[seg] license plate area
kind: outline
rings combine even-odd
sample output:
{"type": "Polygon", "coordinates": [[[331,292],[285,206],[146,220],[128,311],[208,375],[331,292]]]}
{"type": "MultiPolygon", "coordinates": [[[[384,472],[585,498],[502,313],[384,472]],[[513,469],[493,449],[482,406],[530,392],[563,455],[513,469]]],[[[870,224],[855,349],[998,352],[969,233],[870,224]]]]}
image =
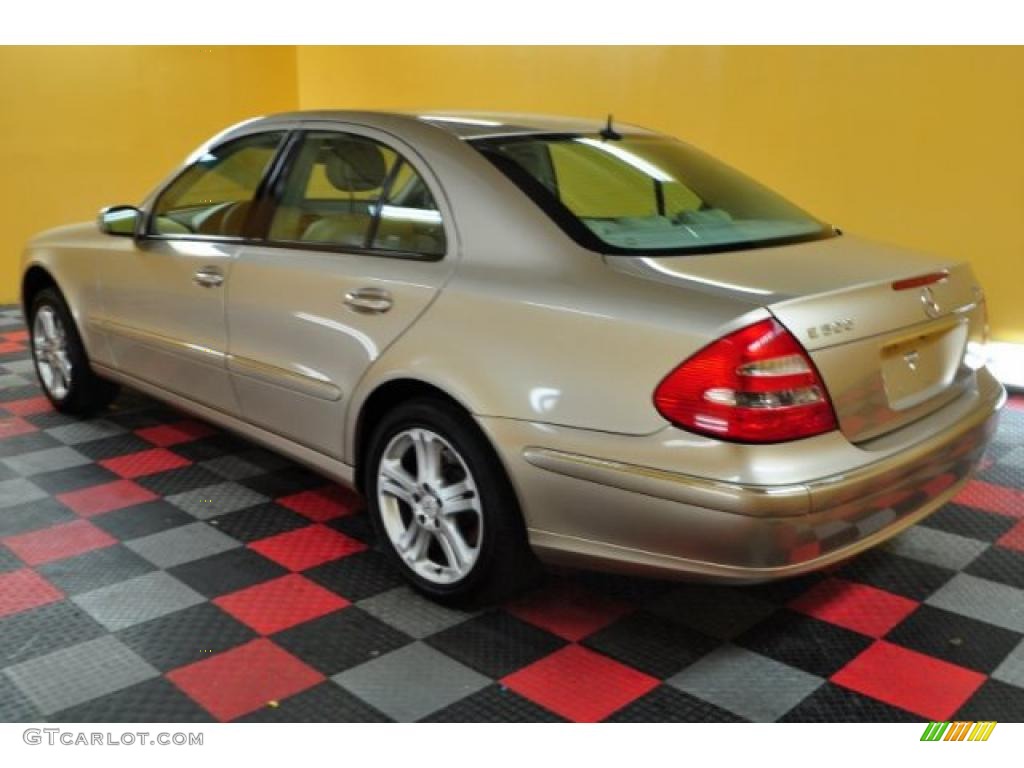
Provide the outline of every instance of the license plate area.
{"type": "Polygon", "coordinates": [[[968,325],[965,319],[957,318],[940,326],[931,328],[886,344],[881,351],[881,371],[888,404],[893,411],[900,411],[910,409],[945,391],[953,383],[964,355],[968,334],[968,325]]]}

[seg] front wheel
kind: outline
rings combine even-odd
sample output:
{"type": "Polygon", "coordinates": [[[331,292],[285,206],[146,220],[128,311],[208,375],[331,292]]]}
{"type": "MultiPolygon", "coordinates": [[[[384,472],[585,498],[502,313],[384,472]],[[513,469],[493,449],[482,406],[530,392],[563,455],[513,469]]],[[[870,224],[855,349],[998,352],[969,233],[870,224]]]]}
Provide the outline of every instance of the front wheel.
{"type": "Polygon", "coordinates": [[[422,399],[403,404],[383,418],[371,438],[365,486],[372,520],[387,549],[411,583],[428,596],[445,602],[492,601],[517,591],[535,578],[540,569],[529,547],[513,489],[495,452],[470,416],[442,400],[422,399]]]}
{"type": "Polygon", "coordinates": [[[56,410],[67,414],[85,415],[105,407],[116,397],[118,390],[116,385],[100,378],[92,371],[81,339],[66,303],[60,293],[55,288],[46,288],[35,295],[31,303],[29,315],[31,349],[36,372],[45,394],[56,410]]]}

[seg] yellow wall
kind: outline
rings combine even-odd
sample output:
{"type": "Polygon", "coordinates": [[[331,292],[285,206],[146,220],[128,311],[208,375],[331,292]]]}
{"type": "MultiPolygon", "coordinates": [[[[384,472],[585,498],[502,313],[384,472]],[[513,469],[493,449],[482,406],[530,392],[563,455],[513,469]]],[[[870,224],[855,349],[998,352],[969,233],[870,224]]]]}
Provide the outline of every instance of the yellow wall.
{"type": "Polygon", "coordinates": [[[94,218],[100,207],[113,203],[136,203],[203,141],[233,122],[258,114],[293,109],[297,103],[294,47],[261,48],[137,47],[0,47],[0,282],[0,302],[14,301],[18,295],[17,266],[21,249],[29,236],[48,227],[94,218]]]}
{"type": "Polygon", "coordinates": [[[993,334],[1008,341],[1024,341],[1024,48],[661,48],[657,47],[345,48],[302,47],[297,51],[300,107],[431,108],[506,109],[602,116],[611,111],[619,118],[669,132],[694,143],[774,187],[813,212],[857,234],[954,257],[968,257],[988,290],[993,334]]]}
{"type": "Polygon", "coordinates": [[[0,48],[0,302],[16,297],[16,258],[27,236],[46,227],[92,216],[102,204],[137,200],[204,138],[243,117],[299,107],[426,108],[498,109],[615,116],[683,137],[759,178],[815,213],[859,234],[945,255],[969,258],[988,290],[994,335],[1011,342],[1024,339],[1024,188],[1024,48],[916,48],[407,47],[276,48],[0,48]]]}

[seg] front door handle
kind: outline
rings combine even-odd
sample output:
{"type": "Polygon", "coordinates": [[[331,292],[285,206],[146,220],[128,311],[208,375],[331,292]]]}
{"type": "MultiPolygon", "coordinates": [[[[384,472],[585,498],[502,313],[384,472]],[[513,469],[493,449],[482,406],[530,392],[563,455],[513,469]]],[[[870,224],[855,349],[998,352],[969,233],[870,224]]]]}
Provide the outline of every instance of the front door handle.
{"type": "Polygon", "coordinates": [[[194,273],[193,278],[193,282],[198,286],[207,288],[218,287],[222,285],[224,281],[223,273],[215,267],[207,266],[194,273]]]}
{"type": "Polygon", "coordinates": [[[384,313],[391,309],[393,302],[390,292],[383,289],[372,287],[366,287],[347,292],[344,298],[345,305],[357,312],[368,314],[384,313]]]}

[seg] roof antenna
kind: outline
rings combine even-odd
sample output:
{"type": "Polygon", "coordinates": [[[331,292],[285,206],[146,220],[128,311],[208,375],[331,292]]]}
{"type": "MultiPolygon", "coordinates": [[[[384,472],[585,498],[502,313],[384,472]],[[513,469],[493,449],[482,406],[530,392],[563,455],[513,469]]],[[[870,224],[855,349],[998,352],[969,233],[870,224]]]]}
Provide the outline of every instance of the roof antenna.
{"type": "Polygon", "coordinates": [[[613,129],[613,117],[611,113],[609,113],[606,126],[599,132],[599,134],[603,140],[621,140],[623,136],[613,129]]]}

